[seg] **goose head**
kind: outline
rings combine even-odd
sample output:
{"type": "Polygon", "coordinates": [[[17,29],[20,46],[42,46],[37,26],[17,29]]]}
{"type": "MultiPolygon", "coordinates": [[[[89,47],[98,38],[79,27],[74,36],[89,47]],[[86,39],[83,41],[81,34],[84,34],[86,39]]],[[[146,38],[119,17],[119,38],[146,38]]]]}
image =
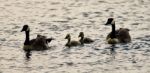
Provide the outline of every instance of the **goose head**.
{"type": "Polygon", "coordinates": [[[108,18],[108,19],[105,25],[111,25],[115,24],[115,22],[114,18],[108,18]]]}
{"type": "Polygon", "coordinates": [[[70,39],[71,38],[70,34],[67,34],[65,38],[66,39],[70,39]]]}
{"type": "Polygon", "coordinates": [[[29,26],[28,25],[24,25],[21,31],[21,32],[26,31],[30,31],[29,26]]]}
{"type": "Polygon", "coordinates": [[[78,37],[84,37],[84,33],[82,32],[80,32],[78,37]]]}

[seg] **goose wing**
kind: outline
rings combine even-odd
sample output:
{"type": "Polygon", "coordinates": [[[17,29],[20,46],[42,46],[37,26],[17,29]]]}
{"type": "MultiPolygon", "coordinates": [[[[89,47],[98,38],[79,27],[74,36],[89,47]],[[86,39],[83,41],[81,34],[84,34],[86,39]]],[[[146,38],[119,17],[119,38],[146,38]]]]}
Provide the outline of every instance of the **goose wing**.
{"type": "Polygon", "coordinates": [[[30,39],[30,44],[33,44],[36,40],[37,39],[32,39],[31,41],[30,39]]]}
{"type": "Polygon", "coordinates": [[[46,41],[47,44],[51,42],[51,41],[55,39],[53,38],[47,38],[46,41]]]}
{"type": "Polygon", "coordinates": [[[36,51],[41,50],[45,50],[49,48],[47,43],[46,42],[46,37],[44,36],[38,36],[34,39],[30,40],[30,45],[31,43],[32,50],[38,50],[36,51]]]}
{"type": "Polygon", "coordinates": [[[118,35],[117,38],[121,41],[119,42],[126,43],[131,41],[131,37],[129,33],[129,29],[125,28],[120,28],[117,35],[118,35]]]}

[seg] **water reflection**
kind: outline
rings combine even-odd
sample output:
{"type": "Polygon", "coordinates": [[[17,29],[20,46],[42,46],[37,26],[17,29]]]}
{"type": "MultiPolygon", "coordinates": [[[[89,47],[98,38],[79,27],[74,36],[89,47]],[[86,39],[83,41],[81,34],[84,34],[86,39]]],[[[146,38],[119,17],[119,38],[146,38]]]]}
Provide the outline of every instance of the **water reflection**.
{"type": "Polygon", "coordinates": [[[32,55],[31,52],[31,50],[26,50],[25,52],[26,60],[30,60],[30,56],[32,55]]]}
{"type": "Polygon", "coordinates": [[[32,64],[30,60],[30,58],[26,58],[26,60],[24,62],[24,67],[23,65],[24,71],[22,72],[26,73],[29,73],[32,69],[32,67],[30,65],[32,64]]]}
{"type": "Polygon", "coordinates": [[[115,59],[116,52],[115,49],[115,47],[116,49],[115,44],[112,44],[110,47],[110,53],[112,57],[112,59],[115,59]]]}

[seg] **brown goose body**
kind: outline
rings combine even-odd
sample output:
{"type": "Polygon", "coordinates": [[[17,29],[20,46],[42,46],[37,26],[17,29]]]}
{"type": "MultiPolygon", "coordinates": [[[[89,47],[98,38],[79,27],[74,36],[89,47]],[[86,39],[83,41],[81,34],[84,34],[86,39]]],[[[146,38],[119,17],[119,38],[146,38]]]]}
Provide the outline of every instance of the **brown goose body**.
{"type": "Polygon", "coordinates": [[[126,43],[131,42],[131,37],[129,33],[129,29],[125,28],[120,28],[118,32],[117,37],[121,43],[126,43]]]}
{"type": "Polygon", "coordinates": [[[126,43],[131,42],[131,37],[129,33],[129,29],[127,28],[121,28],[117,30],[115,30],[115,23],[113,18],[109,18],[106,24],[107,25],[111,24],[112,26],[112,31],[107,35],[106,39],[109,44],[123,43],[126,43]]]}

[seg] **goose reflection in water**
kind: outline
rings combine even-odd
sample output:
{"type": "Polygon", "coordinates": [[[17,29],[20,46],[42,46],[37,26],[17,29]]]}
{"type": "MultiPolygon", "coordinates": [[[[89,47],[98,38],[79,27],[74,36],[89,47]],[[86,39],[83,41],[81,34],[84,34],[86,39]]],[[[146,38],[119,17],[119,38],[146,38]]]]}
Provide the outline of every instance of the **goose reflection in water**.
{"type": "Polygon", "coordinates": [[[115,59],[116,52],[115,49],[115,44],[112,44],[110,47],[110,53],[113,59],[115,59]]]}

